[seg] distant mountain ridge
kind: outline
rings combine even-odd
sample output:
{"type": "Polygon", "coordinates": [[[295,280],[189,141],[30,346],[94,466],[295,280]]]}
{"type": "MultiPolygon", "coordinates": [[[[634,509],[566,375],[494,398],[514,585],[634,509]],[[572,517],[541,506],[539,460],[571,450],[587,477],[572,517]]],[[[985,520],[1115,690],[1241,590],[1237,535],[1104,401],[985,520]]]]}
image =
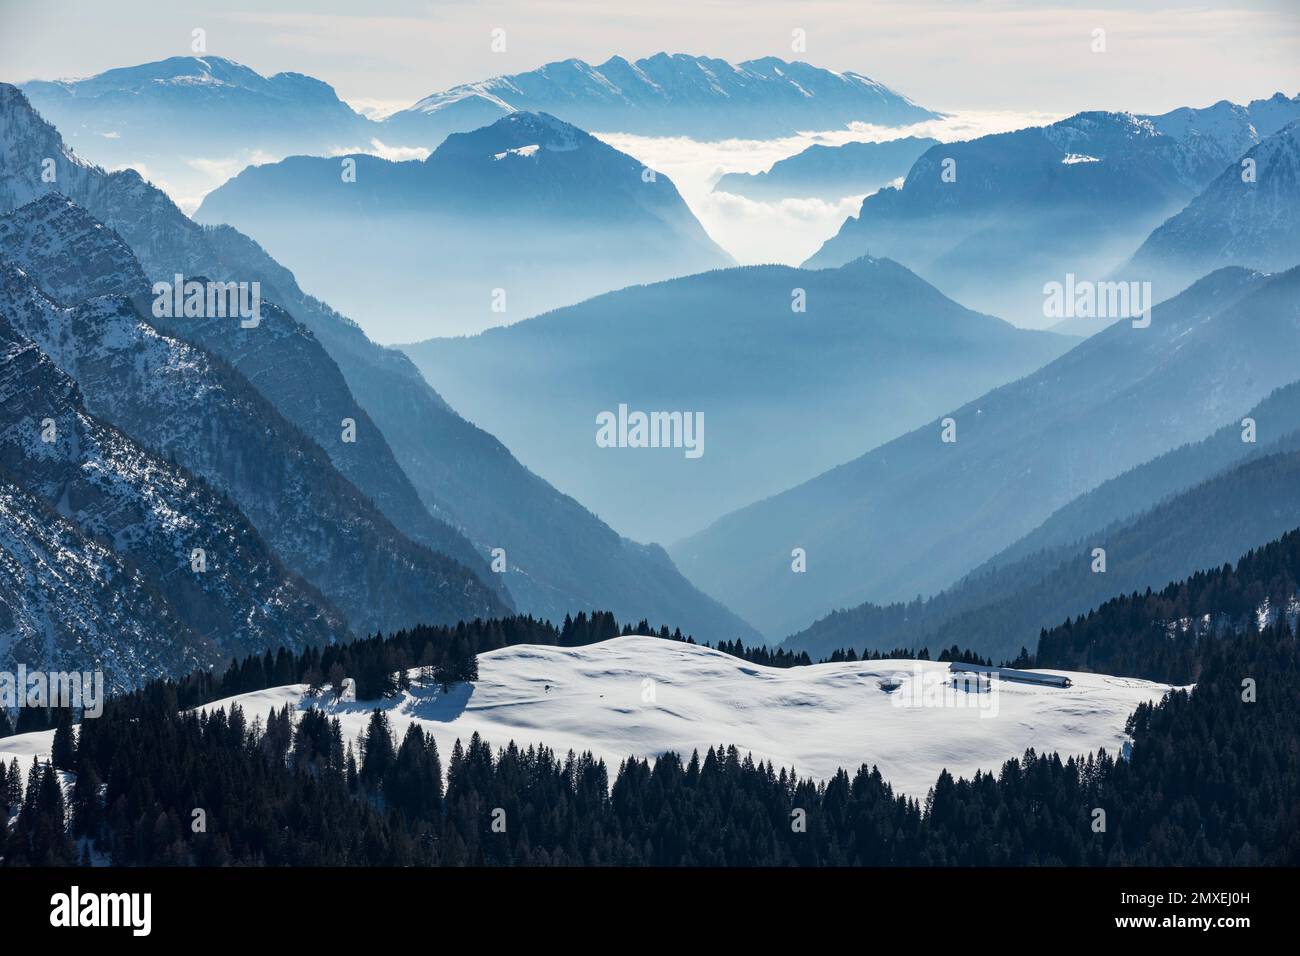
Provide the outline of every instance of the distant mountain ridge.
{"type": "Polygon", "coordinates": [[[1300,95],[1291,98],[1279,92],[1266,99],[1257,99],[1243,105],[1223,100],[1204,108],[1184,107],[1148,117],[1157,130],[1180,143],[1200,166],[1213,170],[1238,160],[1250,149],[1294,121],[1300,110],[1300,95]]]}
{"type": "Polygon", "coordinates": [[[714,191],[727,192],[758,200],[809,197],[835,201],[846,196],[869,193],[905,176],[915,160],[929,148],[939,144],[929,137],[909,137],[878,142],[851,142],[836,146],[815,144],[795,155],[779,161],[762,173],[725,173],[714,186],[714,191]]]}
{"type": "MultiPolygon", "coordinates": [[[[1103,279],[1142,280],[1143,275],[1111,275],[1156,226],[1181,209],[1242,152],[1300,115],[1300,96],[1290,99],[1280,95],[1243,106],[1223,103],[1201,110],[1184,109],[1154,117],[1112,112],[1084,112],[1052,124],[932,147],[914,162],[900,189],[886,188],[866,198],[857,217],[849,219],[804,265],[816,267],[835,266],[865,253],[891,256],[966,304],[1035,328],[1054,324],[1044,311],[1044,283],[1064,281],[1067,273],[1090,282],[1103,279]]],[[[1183,286],[1152,288],[1156,302],[1171,296],[1183,286]]]]}
{"type": "Polygon", "coordinates": [[[385,128],[399,130],[398,139],[429,141],[431,137],[422,131],[479,126],[510,110],[548,112],[587,130],[716,139],[736,137],[763,138],[790,135],[801,130],[840,128],[854,121],[885,125],[903,125],[940,117],[865,75],[850,71],[837,72],[770,56],[733,64],[721,59],[663,52],[631,62],[618,55],[596,66],[575,58],[551,63],[531,71],[458,86],[428,96],[385,120],[385,128]]]}
{"type": "Polygon", "coordinates": [[[164,60],[128,67],[116,68],[85,78],[49,81],[35,80],[21,85],[28,98],[39,99],[60,94],[79,101],[116,97],[136,99],[150,95],[161,99],[169,92],[187,93],[217,91],[224,97],[252,94],[293,103],[316,101],[336,109],[342,103],[328,84],[300,73],[284,72],[265,77],[248,67],[221,56],[173,56],[164,60]]]}
{"type": "Polygon", "coordinates": [[[486,127],[452,135],[425,160],[396,163],[369,156],[355,156],[355,182],[343,176],[339,159],[297,157],[247,170],[207,196],[194,217],[202,223],[227,223],[255,237],[321,294],[361,320],[371,335],[392,342],[475,332],[620,287],[734,264],[732,258],[711,240],[669,180],[574,126],[547,115],[516,111],[486,127]]]}
{"type": "Polygon", "coordinates": [[[130,165],[163,181],[180,195],[196,198],[219,183],[223,170],[228,175],[261,156],[303,152],[326,153],[333,149],[366,146],[376,134],[375,125],[340,100],[328,83],[297,73],[278,73],[266,78],[250,68],[221,56],[178,56],[155,62],[115,69],[83,79],[27,82],[21,88],[36,108],[59,128],[73,148],[97,163],[111,167],[130,165]],[[157,138],[160,130],[168,131],[164,139],[157,138]]]}
{"type": "Polygon", "coordinates": [[[283,72],[268,76],[227,58],[213,55],[179,56],[69,80],[35,80],[21,85],[34,106],[60,129],[80,154],[112,169],[132,165],[190,204],[246,165],[292,155],[330,155],[348,150],[434,149],[450,134],[485,126],[514,111],[548,112],[586,129],[717,138],[731,136],[778,136],[815,128],[841,128],[852,120],[896,126],[938,116],[875,81],[854,72],[840,73],[769,57],[733,66],[724,60],[663,53],[631,63],[616,55],[598,68],[574,59],[547,64],[535,70],[456,86],[379,121],[360,114],[339,98],[331,85],[300,73],[283,72]],[[164,142],[156,138],[159,129],[169,130],[164,142]]]}

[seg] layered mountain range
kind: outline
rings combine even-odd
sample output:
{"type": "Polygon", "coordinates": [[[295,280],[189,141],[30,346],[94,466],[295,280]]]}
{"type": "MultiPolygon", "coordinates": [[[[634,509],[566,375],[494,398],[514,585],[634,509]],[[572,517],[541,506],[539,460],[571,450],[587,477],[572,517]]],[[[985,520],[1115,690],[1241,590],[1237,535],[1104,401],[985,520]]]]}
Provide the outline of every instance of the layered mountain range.
{"type": "MultiPolygon", "coordinates": [[[[805,265],[834,266],[865,254],[890,256],[961,301],[1031,327],[1045,327],[1062,318],[1045,309],[1044,285],[1076,280],[1160,281],[1152,293],[1156,301],[1172,296],[1185,286],[1129,269],[1114,274],[1158,225],[1177,213],[1231,165],[1239,173],[1238,158],[1300,115],[1300,99],[1279,95],[1242,106],[1225,102],[1201,110],[1182,109],[1158,116],[1095,112],[1080,113],[1054,124],[931,147],[913,164],[900,188],[886,188],[866,198],[857,217],[848,220],[805,265]]],[[[1110,323],[1090,322],[1088,332],[1110,323]]]]}
{"type": "Polygon", "coordinates": [[[486,127],[452,135],[424,161],[395,162],[364,155],[342,158],[296,157],[246,170],[207,196],[194,216],[200,222],[229,224],[253,236],[311,287],[361,320],[371,334],[390,342],[478,331],[623,286],[734,264],[731,258],[709,238],[669,180],[579,129],[545,114],[514,112],[486,127]]]}
{"type": "Polygon", "coordinates": [[[1062,506],[1110,478],[1241,417],[1270,392],[1297,379],[1290,354],[1300,343],[1300,268],[1273,275],[1225,267],[1153,309],[1148,328],[1117,322],[1027,377],[991,391],[935,421],[801,485],[722,518],[709,529],[673,546],[673,554],[691,578],[744,615],[788,632],[801,629],[830,609],[907,600],[939,591],[1032,530],[1062,506]],[[806,549],[806,572],[792,573],[791,548],[806,549]]]}
{"type": "MultiPolygon", "coordinates": [[[[623,537],[577,503],[579,499],[633,538],[668,540],[689,577],[775,639],[816,623],[791,641],[802,649],[932,643],[959,619],[985,652],[1011,655],[1031,632],[1120,588],[1157,584],[1284,529],[1293,435],[1284,428],[1296,314],[1297,97],[1142,115],[1086,112],[1044,127],[945,145],[917,138],[807,150],[762,174],[717,182],[742,194],[834,198],[884,185],[803,269],[731,266],[666,178],[578,127],[660,135],[775,135],[862,120],[899,125],[935,116],[863,77],[769,59],[740,64],[661,54],[635,63],[569,61],[436,94],[379,124],[355,114],[322,83],[287,73],[266,78],[222,58],[185,58],[29,89],[96,156],[207,110],[246,151],[235,166],[301,149],[322,154],[253,165],[208,196],[193,221],[134,170],[110,173],[81,159],[15,88],[0,85],[0,311],[15,375],[68,394],[56,416],[78,423],[64,465],[44,476],[28,418],[15,418],[0,493],[15,554],[6,571],[10,647],[36,648],[40,602],[19,584],[44,562],[110,584],[71,601],[105,633],[114,600],[173,627],[174,649],[146,646],[158,628],[133,631],[115,668],[195,666],[261,643],[274,628],[294,628],[302,641],[522,610],[553,617],[592,607],[679,625],[704,639],[756,638],[749,624],[690,584],[662,549],[623,537]],[[1094,336],[1086,342],[1016,328],[948,297],[1042,326],[1045,281],[1151,280],[1158,300],[1149,325],[1099,315],[1060,327],[1094,336]],[[259,286],[260,312],[253,328],[227,316],[156,314],[156,285],[178,278],[259,286]],[[700,450],[605,448],[595,430],[615,408],[701,418],[700,450]],[[144,533],[118,531],[103,509],[135,529],[158,501],[97,507],[84,477],[90,461],[140,496],[139,468],[166,470],[167,507],[205,515],[144,533]],[[1226,509],[1189,539],[1170,524],[1229,493],[1272,502],[1254,517],[1226,509]],[[1109,577],[1077,578],[1080,552],[1098,540],[1114,554],[1109,577]],[[379,140],[433,150],[425,160],[395,162],[352,149],[379,140]],[[1231,433],[1248,413],[1273,430],[1239,455],[1231,433]],[[394,351],[300,286],[295,276],[388,341],[441,336],[394,351]],[[238,562],[196,540],[208,525],[237,543],[238,562]],[[219,573],[184,570],[196,548],[219,573]],[[235,580],[257,568],[265,595],[235,580]]],[[[158,143],[159,162],[195,164],[158,143]]],[[[40,646],[72,646],[75,628],[40,646]]]]}
{"type": "Polygon", "coordinates": [[[714,191],[731,193],[762,201],[807,197],[833,201],[849,196],[870,193],[905,176],[915,160],[939,142],[931,138],[909,136],[878,142],[851,142],[838,145],[815,144],[792,156],[774,163],[768,170],[756,173],[725,173],[714,185],[714,191]]]}
{"type": "Polygon", "coordinates": [[[1179,447],[1106,482],[1062,507],[1034,530],[931,599],[884,606],[870,604],[831,613],[783,643],[818,658],[843,647],[885,651],[901,646],[939,648],[956,643],[1000,660],[1013,659],[1021,649],[1035,649],[1041,629],[1055,627],[1119,594],[1139,592],[1216,567],[1300,525],[1300,385],[1300,381],[1276,390],[1247,414],[1257,430],[1246,433],[1239,421],[1230,422],[1204,440],[1179,447]]]}
{"type": "MultiPolygon", "coordinates": [[[[227,226],[203,228],[184,215],[165,195],[131,171],[110,174],[78,158],[14,87],[0,84],[0,209],[11,210],[39,199],[22,213],[24,226],[6,233],[24,257],[61,294],[60,284],[80,283],[80,292],[115,293],[126,326],[129,306],[141,327],[180,356],[196,356],[223,374],[266,431],[294,434],[304,460],[316,461],[314,482],[321,494],[342,493],[403,553],[426,555],[447,573],[373,601],[408,601],[423,619],[480,614],[510,604],[555,619],[575,610],[612,607],[625,619],[671,620],[710,640],[753,634],[752,629],[684,581],[662,549],[622,538],[580,506],[519,465],[502,444],[455,413],[401,353],[371,343],[357,325],[300,289],[293,275],[246,236],[227,226]],[[136,293],[141,277],[171,283],[176,275],[261,284],[262,320],[248,330],[232,319],[155,317],[136,293]],[[479,607],[438,605],[440,581],[460,581],[455,594],[478,595],[479,607]],[[76,241],[88,269],[59,252],[61,244],[76,241]],[[486,568],[494,548],[504,553],[504,574],[486,568]],[[343,441],[343,418],[352,419],[356,442],[343,441]],[[52,160],[54,180],[45,181],[46,157],[52,160]]],[[[366,546],[350,559],[369,562],[352,587],[391,570],[366,546]]],[[[199,443],[212,425],[197,423],[181,431],[199,443]]],[[[290,512],[282,534],[294,535],[290,512]]],[[[216,409],[216,422],[230,413],[216,409]]],[[[138,427],[166,428],[143,421],[138,427]]]]}
{"type": "Polygon", "coordinates": [[[264,76],[249,67],[218,55],[183,56],[111,70],[82,79],[27,82],[22,88],[36,108],[59,128],[78,153],[109,168],[131,166],[167,185],[172,194],[194,201],[248,164],[298,154],[327,155],[351,151],[432,150],[452,133],[472,131],[516,111],[549,113],[588,130],[712,138],[789,135],[804,129],[838,129],[852,122],[899,126],[939,116],[878,82],[855,72],[839,73],[772,57],[735,64],[714,58],[662,53],[633,62],[616,56],[597,66],[573,59],[550,63],[531,71],[461,85],[435,93],[380,121],[361,114],[343,102],[326,82],[291,71],[264,76]]]}
{"type": "Polygon", "coordinates": [[[945,409],[1044,365],[1075,343],[1072,338],[1014,328],[1001,320],[965,309],[901,266],[886,259],[863,258],[836,269],[809,271],[774,265],[733,268],[622,290],[479,335],[428,341],[405,350],[457,408],[501,438],[524,462],[633,536],[661,535],[669,541],[698,530],[739,505],[775,494],[921,424],[945,409]],[[597,440],[598,415],[641,412],[700,416],[703,427],[698,453],[678,447],[603,447],[597,440]]]}

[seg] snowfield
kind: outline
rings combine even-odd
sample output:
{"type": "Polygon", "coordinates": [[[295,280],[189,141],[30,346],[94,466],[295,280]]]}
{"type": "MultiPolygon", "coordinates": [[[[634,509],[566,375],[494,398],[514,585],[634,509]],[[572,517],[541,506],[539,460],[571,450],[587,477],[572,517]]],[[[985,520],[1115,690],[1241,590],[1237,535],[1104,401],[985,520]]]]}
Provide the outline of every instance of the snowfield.
{"type": "MultiPolygon", "coordinates": [[[[671,749],[688,758],[691,752],[722,743],[823,781],[841,767],[853,772],[861,764],[877,765],[896,791],[922,798],[943,768],[967,778],[979,770],[994,770],[1031,746],[1040,752],[1058,751],[1063,758],[1104,747],[1115,756],[1122,750],[1126,717],[1143,701],[1158,701],[1169,688],[1155,682],[1071,672],[1072,686],[1064,689],[998,681],[983,695],[952,690],[948,663],[900,660],[826,664],[786,669],[757,666],[718,651],[658,638],[634,635],[575,649],[524,644],[479,655],[480,680],[442,693],[437,687],[417,687],[384,701],[335,702],[331,693],[313,698],[304,684],[288,685],[213,702],[205,710],[239,703],[250,721],[286,704],[299,710],[315,705],[340,718],[347,739],[360,735],[376,705],[386,711],[399,739],[417,719],[435,736],[445,764],[455,740],[477,732],[492,745],[543,743],[559,753],[589,750],[606,761],[612,775],[627,756],[652,757],[671,749]]],[[[0,739],[0,760],[47,753],[53,732],[0,739]]]]}

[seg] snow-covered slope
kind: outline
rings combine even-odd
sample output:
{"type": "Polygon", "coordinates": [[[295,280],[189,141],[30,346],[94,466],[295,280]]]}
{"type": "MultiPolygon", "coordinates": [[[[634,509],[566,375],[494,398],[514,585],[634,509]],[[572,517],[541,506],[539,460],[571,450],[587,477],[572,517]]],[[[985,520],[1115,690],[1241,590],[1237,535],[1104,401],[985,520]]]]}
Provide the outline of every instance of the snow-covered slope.
{"type": "Polygon", "coordinates": [[[1178,141],[1197,164],[1214,170],[1235,161],[1257,144],[1300,117],[1300,95],[1290,98],[1279,92],[1266,100],[1260,99],[1241,106],[1224,100],[1204,108],[1180,108],[1149,118],[1156,129],[1178,141]]]}
{"type": "MultiPolygon", "coordinates": [[[[76,385],[0,314],[0,667],[11,669],[18,663],[47,670],[103,669],[109,690],[130,689],[161,675],[182,673],[278,645],[297,647],[329,641],[347,628],[315,591],[287,572],[241,513],[215,490],[87,413],[76,385]],[[211,553],[202,575],[191,570],[192,549],[211,553]]],[[[0,261],[0,283],[8,278],[9,266],[0,261]]]]}
{"type": "MultiPolygon", "coordinates": [[[[905,706],[925,681],[945,682],[949,664],[902,660],[830,664],[784,669],[763,667],[708,648],[638,635],[579,648],[520,645],[479,655],[479,681],[454,687],[448,694],[420,686],[387,701],[333,703],[330,697],[311,698],[302,684],[243,695],[209,705],[223,708],[236,701],[251,718],[288,703],[294,710],[318,704],[339,717],[349,740],[361,733],[376,705],[386,710],[399,739],[410,721],[419,720],[447,755],[455,741],[477,733],[493,745],[543,743],[560,752],[589,750],[614,767],[629,755],[652,757],[671,749],[685,755],[723,743],[824,780],[838,769],[873,763],[898,790],[922,797],[942,769],[968,776],[980,769],[992,770],[1029,748],[1075,755],[1102,747],[1116,755],[1125,741],[1124,721],[1140,702],[1160,700],[1167,687],[1141,680],[1072,673],[1073,687],[1059,689],[1000,682],[994,695],[951,695],[967,704],[977,696],[989,709],[966,706],[905,706]],[[892,693],[879,686],[889,677],[901,683],[892,693]]],[[[0,739],[0,754],[12,744],[0,739]]]]}
{"type": "MultiPolygon", "coordinates": [[[[441,693],[436,687],[417,687],[386,701],[333,702],[331,695],[311,697],[302,683],[241,695],[208,705],[210,709],[239,704],[250,720],[287,704],[294,710],[318,705],[339,718],[349,741],[363,731],[375,706],[385,709],[399,740],[410,722],[419,721],[434,736],[443,755],[476,732],[495,747],[543,743],[559,752],[591,750],[614,770],[627,756],[654,757],[670,749],[684,755],[722,743],[821,780],[864,763],[878,766],[896,790],[922,798],[942,769],[969,777],[977,770],[993,770],[1030,747],[1067,756],[1104,748],[1115,756],[1123,748],[1125,718],[1143,701],[1158,701],[1168,688],[1157,683],[1085,673],[1070,673],[1074,686],[1063,689],[999,682],[995,694],[975,695],[989,706],[905,706],[922,681],[945,682],[949,664],[903,660],[830,664],[783,669],[762,667],[717,651],[654,637],[632,636],[579,648],[520,645],[479,655],[480,680],[441,693]],[[890,677],[901,685],[890,693],[879,686],[890,677]]],[[[0,739],[0,760],[47,753],[53,732],[0,739]]]]}
{"type": "Polygon", "coordinates": [[[0,311],[19,333],[36,344],[78,387],[88,410],[144,446],[169,457],[232,499],[287,566],[320,590],[341,611],[357,634],[436,620],[447,622],[501,612],[504,606],[466,568],[405,538],[358,490],[334,470],[324,452],[279,415],[243,378],[203,350],[161,333],[145,321],[127,296],[101,296],[67,309],[50,300],[29,276],[0,254],[0,311]]]}
{"type": "Polygon", "coordinates": [[[70,306],[100,295],[147,293],[150,283],[126,243],[114,232],[57,192],[49,192],[14,211],[0,217],[0,255],[37,279],[48,296],[62,304],[70,306]]]}
{"type": "Polygon", "coordinates": [[[1141,274],[1168,287],[1176,287],[1211,269],[1230,264],[1279,271],[1300,263],[1300,121],[1296,121],[1247,151],[1240,161],[1230,159],[1221,172],[1187,207],[1155,229],[1142,245],[1127,268],[1128,274],[1141,274]],[[1250,160],[1250,176],[1242,164],[1250,160]]]}
{"type": "Polygon", "coordinates": [[[9,480],[0,477],[0,663],[10,670],[18,661],[46,670],[103,669],[109,689],[133,687],[133,675],[153,676],[166,671],[184,672],[219,662],[201,642],[184,639],[194,636],[182,622],[168,621],[171,610],[165,598],[153,588],[147,576],[109,546],[86,535],[73,522],[55,513],[48,504],[9,480]]]}
{"type": "MultiPolygon", "coordinates": [[[[325,452],[336,469],[377,506],[406,537],[457,560],[490,587],[498,587],[470,541],[426,510],[381,433],[350,391],[338,367],[311,332],[280,307],[264,298],[261,304],[261,320],[254,334],[231,334],[231,322],[221,317],[155,317],[148,301],[142,308],[155,329],[175,339],[184,340],[226,360],[258,391],[325,452]],[[340,442],[340,421],[353,417],[361,443],[340,442]]],[[[72,306],[97,295],[120,294],[139,299],[150,296],[150,282],[125,239],[59,192],[49,192],[0,218],[0,256],[23,270],[57,303],[72,306]]]]}

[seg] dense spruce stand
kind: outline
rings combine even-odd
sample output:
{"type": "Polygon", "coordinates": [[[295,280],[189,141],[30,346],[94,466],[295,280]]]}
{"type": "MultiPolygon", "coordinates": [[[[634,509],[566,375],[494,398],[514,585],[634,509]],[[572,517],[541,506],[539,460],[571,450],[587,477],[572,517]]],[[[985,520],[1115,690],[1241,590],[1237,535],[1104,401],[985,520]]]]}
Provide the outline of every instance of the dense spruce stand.
{"type": "MultiPolygon", "coordinates": [[[[238,707],[201,714],[191,708],[218,698],[301,679],[326,689],[330,676],[355,675],[359,699],[394,693],[404,680],[451,683],[476,676],[475,653],[519,642],[574,646],[637,631],[685,639],[664,629],[618,627],[611,614],[569,618],[561,628],[525,617],[406,631],[342,646],[247,658],[222,673],[161,682],[109,701],[103,716],[74,728],[67,712],[57,715],[52,761],[35,763],[24,782],[16,760],[4,771],[0,811],[15,818],[0,847],[6,865],[528,865],[803,866],[906,865],[1279,865],[1300,861],[1300,666],[1287,620],[1228,639],[1192,643],[1198,686],[1137,709],[1126,728],[1135,740],[1130,760],[1101,751],[1084,757],[1029,752],[969,781],[942,773],[923,802],[895,795],[879,771],[866,765],[818,784],[720,743],[703,753],[626,760],[614,771],[588,754],[559,754],[530,742],[459,741],[445,756],[417,725],[396,741],[384,712],[376,709],[364,735],[352,742],[325,712],[247,714],[238,707]],[[1106,809],[1110,825],[1100,834],[1089,827],[1093,808],[1106,809]],[[512,823],[504,833],[490,827],[492,810],[503,807],[512,823]],[[206,811],[205,833],[190,828],[195,807],[206,811]],[[1243,700],[1244,678],[1256,681],[1255,702],[1243,700]],[[790,827],[796,810],[806,812],[806,833],[790,827]],[[69,799],[60,785],[61,772],[75,773],[69,799]]],[[[1147,623],[1126,598],[1098,610],[1098,621],[1123,612],[1137,635],[1147,623]]],[[[1297,542],[1291,537],[1241,562],[1255,572],[1297,542]]],[[[1230,590],[1232,568],[1196,580],[1230,590]]]]}

